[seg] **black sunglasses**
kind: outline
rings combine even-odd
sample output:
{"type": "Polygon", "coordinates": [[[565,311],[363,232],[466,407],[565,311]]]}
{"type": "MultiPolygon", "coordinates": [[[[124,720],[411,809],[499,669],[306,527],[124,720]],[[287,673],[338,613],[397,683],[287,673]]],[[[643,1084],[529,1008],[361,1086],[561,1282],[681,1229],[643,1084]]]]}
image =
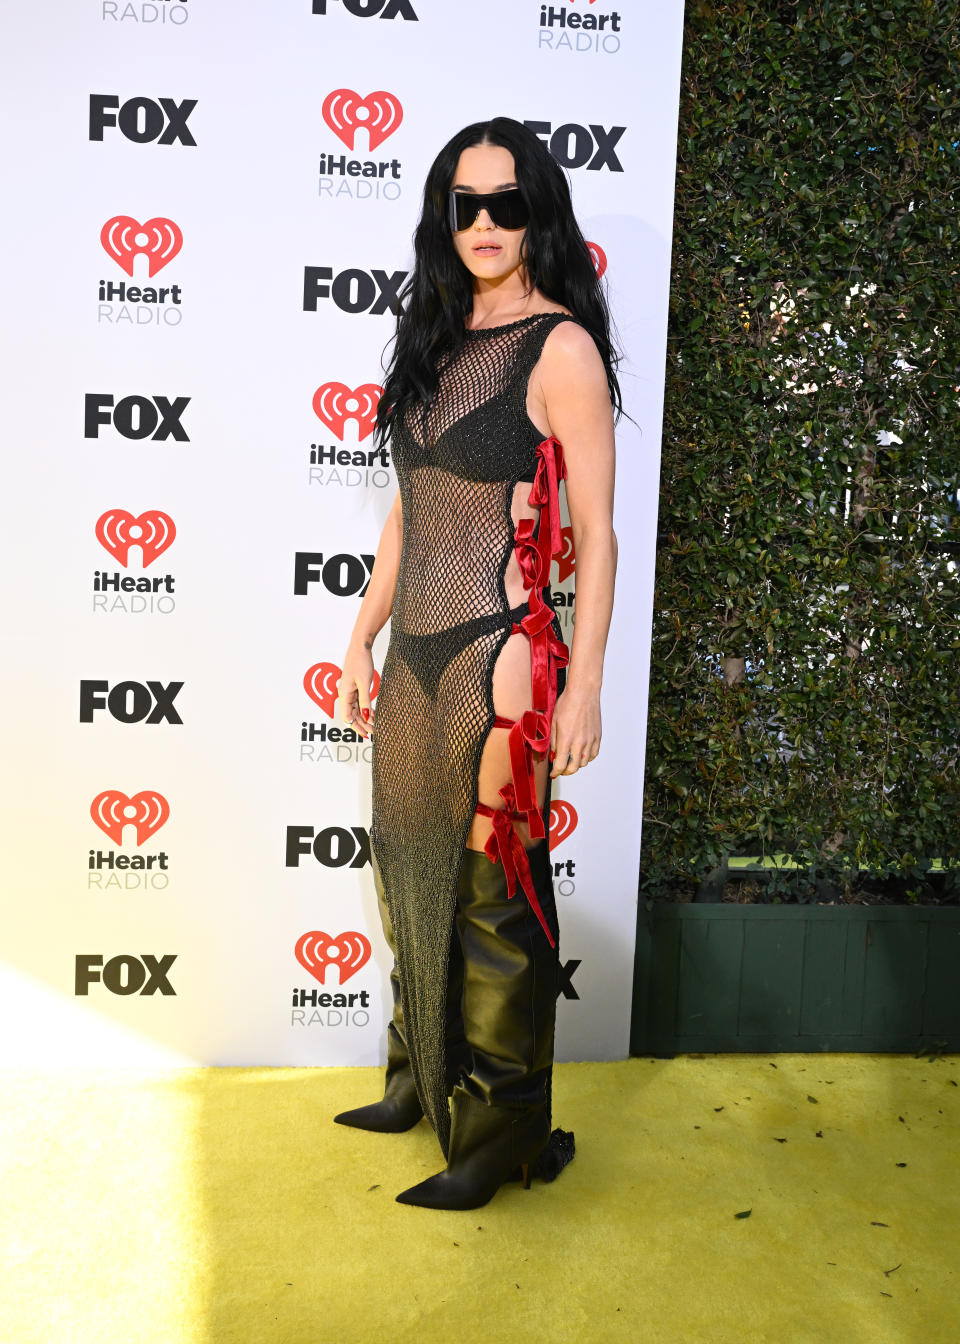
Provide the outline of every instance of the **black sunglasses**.
{"type": "Polygon", "coordinates": [[[495,227],[509,230],[523,228],[529,221],[529,210],[518,187],[488,194],[480,194],[453,191],[449,191],[449,220],[452,231],[461,231],[472,226],[483,208],[487,210],[495,227]]]}

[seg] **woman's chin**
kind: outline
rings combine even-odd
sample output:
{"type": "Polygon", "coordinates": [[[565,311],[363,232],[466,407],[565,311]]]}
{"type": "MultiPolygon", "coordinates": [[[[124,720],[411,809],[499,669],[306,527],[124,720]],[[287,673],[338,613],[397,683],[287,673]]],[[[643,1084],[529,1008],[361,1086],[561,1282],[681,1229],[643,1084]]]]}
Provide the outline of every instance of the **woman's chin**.
{"type": "Polygon", "coordinates": [[[497,256],[485,259],[480,259],[472,257],[464,263],[474,278],[490,281],[497,281],[502,280],[517,270],[518,262],[497,256]]]}

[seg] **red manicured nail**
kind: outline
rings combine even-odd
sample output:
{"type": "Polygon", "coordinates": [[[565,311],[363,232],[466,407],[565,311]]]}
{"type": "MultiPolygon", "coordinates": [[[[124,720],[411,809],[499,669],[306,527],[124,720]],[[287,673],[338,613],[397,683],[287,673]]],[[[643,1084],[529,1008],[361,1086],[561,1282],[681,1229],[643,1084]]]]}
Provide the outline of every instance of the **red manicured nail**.
{"type": "Polygon", "coordinates": [[[554,760],[556,754],[554,750],[550,750],[549,757],[550,761],[554,760]]]}
{"type": "Polygon", "coordinates": [[[369,719],[369,711],[366,707],[361,710],[364,719],[369,719]]]}

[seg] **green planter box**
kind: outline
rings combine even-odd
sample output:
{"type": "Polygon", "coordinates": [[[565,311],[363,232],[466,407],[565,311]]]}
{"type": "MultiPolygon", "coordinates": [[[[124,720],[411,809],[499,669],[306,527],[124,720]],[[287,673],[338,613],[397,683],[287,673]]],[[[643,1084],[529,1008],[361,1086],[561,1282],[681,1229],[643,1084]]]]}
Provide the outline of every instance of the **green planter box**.
{"type": "Polygon", "coordinates": [[[661,903],[639,901],[630,1051],[632,1055],[669,1057],[684,1052],[878,1051],[883,1052],[960,1051],[960,907],[892,906],[761,905],[661,903]]]}

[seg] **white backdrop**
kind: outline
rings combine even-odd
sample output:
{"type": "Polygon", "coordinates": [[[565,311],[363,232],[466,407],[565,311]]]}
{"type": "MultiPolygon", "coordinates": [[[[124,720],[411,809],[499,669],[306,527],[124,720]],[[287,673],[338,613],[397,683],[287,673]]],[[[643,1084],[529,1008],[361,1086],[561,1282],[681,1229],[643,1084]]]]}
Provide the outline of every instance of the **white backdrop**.
{"type": "MultiPolygon", "coordinates": [[[[382,382],[381,354],[394,328],[389,292],[412,263],[411,239],[427,167],[446,138],[471,121],[504,114],[532,123],[567,167],[583,232],[605,259],[610,299],[626,358],[620,374],[629,413],[618,428],[616,515],[620,568],[603,685],[604,735],[599,758],[575,778],[555,781],[552,836],[566,986],[558,1004],[557,1059],[627,1055],[634,942],[683,2],[488,0],[480,7],[443,0],[155,0],[62,0],[7,8],[4,15],[5,273],[4,760],[8,794],[2,810],[6,889],[0,992],[4,1063],[326,1065],[383,1063],[391,960],[380,931],[369,859],[370,745],[337,740],[331,693],[396,483],[390,460],[368,461],[363,388],[382,382]],[[320,984],[296,959],[298,939],[314,930],[366,936],[374,952],[340,987],[332,966],[320,984]]],[[[575,569],[552,576],[570,644],[575,569]]],[[[390,626],[374,648],[379,670],[390,626]]]]}

